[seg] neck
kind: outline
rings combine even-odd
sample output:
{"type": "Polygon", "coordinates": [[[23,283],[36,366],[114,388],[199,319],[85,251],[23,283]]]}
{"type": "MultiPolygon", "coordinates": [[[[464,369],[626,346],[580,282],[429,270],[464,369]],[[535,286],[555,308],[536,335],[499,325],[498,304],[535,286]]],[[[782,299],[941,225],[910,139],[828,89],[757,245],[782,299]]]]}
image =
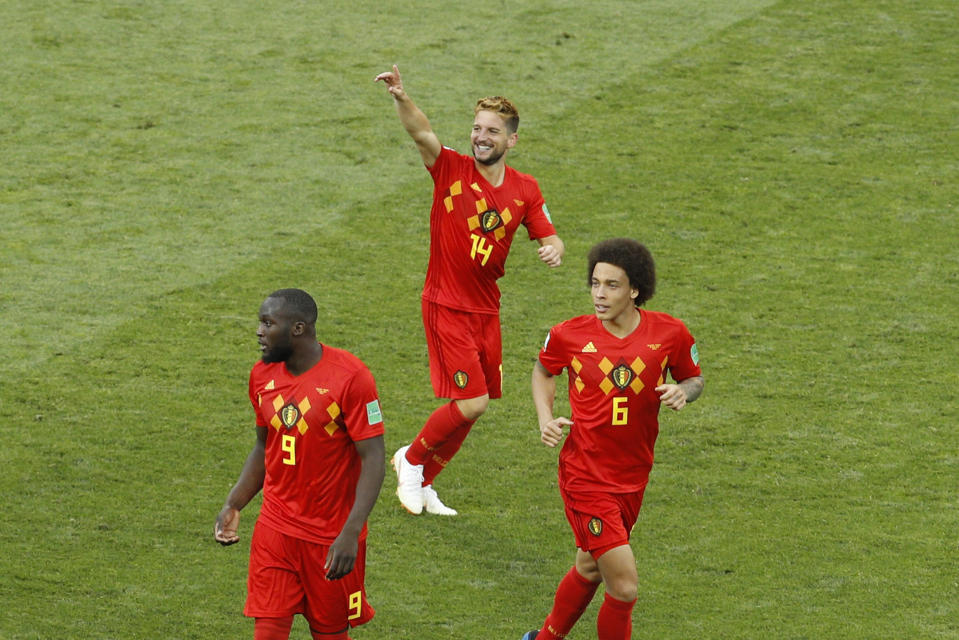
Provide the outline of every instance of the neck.
{"type": "Polygon", "coordinates": [[[632,333],[638,326],[641,320],[641,315],[638,308],[634,308],[632,313],[624,313],[611,320],[602,320],[603,327],[616,337],[621,338],[625,337],[632,333]]]}
{"type": "Polygon", "coordinates": [[[474,165],[480,173],[489,183],[495,187],[499,187],[503,182],[505,175],[505,161],[501,159],[493,165],[486,165],[479,162],[474,159],[474,165]]]}
{"type": "Polygon", "coordinates": [[[322,345],[314,340],[311,344],[307,345],[302,348],[295,351],[286,362],[287,369],[292,375],[297,376],[307,371],[317,364],[322,357],[323,353],[322,345]]]}

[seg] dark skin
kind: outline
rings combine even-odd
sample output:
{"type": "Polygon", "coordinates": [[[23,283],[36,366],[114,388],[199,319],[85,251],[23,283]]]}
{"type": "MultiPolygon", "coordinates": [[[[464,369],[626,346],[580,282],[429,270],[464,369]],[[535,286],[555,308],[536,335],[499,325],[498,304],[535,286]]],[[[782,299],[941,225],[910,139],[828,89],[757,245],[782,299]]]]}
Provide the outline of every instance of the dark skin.
{"type": "MultiPolygon", "coordinates": [[[[361,462],[361,471],[357,483],[354,504],[342,529],[330,547],[325,564],[327,579],[335,580],[347,575],[353,570],[358,550],[359,535],[376,501],[385,473],[385,445],[382,435],[354,443],[361,462]]],[[[263,359],[268,362],[284,362],[292,375],[300,375],[309,370],[321,360],[323,353],[322,346],[316,340],[315,325],[291,317],[284,311],[282,299],[269,298],[261,305],[257,335],[263,354],[263,359]]],[[[241,511],[262,488],[265,476],[265,451],[268,429],[257,426],[255,443],[244,464],[237,482],[231,490],[216,520],[214,531],[215,540],[226,547],[239,541],[238,529],[241,511]]]]}

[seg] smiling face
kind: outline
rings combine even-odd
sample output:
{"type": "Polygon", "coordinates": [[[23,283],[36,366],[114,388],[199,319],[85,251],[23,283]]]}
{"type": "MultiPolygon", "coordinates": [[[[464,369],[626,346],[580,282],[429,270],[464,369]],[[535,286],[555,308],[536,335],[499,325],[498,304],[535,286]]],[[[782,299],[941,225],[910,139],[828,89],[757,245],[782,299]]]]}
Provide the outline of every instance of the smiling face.
{"type": "Polygon", "coordinates": [[[591,282],[591,295],[596,316],[606,324],[611,324],[615,325],[626,324],[638,314],[634,301],[639,293],[637,289],[630,286],[630,282],[625,270],[612,264],[599,262],[594,267],[591,282]]]}
{"type": "Polygon", "coordinates": [[[283,301],[277,298],[267,298],[260,307],[257,334],[258,342],[261,348],[262,360],[267,363],[285,362],[289,359],[293,352],[292,322],[283,311],[283,301]]]}
{"type": "Polygon", "coordinates": [[[518,137],[515,132],[510,133],[504,118],[495,112],[484,110],[476,111],[470,139],[473,156],[476,161],[487,166],[493,165],[500,161],[509,149],[515,146],[518,137]]]}

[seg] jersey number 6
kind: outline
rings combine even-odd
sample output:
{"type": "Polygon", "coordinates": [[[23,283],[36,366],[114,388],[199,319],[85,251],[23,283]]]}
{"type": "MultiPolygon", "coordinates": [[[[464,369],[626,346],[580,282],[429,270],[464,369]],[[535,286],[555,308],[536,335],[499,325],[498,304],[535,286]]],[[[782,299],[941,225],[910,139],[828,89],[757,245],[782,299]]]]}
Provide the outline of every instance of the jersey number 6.
{"type": "Polygon", "coordinates": [[[623,397],[614,397],[612,405],[612,415],[611,426],[620,426],[628,424],[628,406],[626,406],[629,398],[623,397]]]}

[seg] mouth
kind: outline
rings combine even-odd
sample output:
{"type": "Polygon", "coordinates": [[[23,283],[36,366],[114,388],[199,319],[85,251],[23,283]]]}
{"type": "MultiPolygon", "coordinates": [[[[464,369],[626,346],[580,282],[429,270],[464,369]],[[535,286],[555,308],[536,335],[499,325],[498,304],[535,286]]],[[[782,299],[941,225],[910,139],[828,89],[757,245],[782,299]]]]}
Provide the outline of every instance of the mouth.
{"type": "Polygon", "coordinates": [[[595,304],[594,302],[594,308],[597,314],[602,314],[608,312],[609,308],[609,307],[605,305],[595,304]]]}
{"type": "Polygon", "coordinates": [[[479,153],[487,153],[493,150],[493,145],[480,144],[478,143],[474,145],[475,151],[479,153]]]}

